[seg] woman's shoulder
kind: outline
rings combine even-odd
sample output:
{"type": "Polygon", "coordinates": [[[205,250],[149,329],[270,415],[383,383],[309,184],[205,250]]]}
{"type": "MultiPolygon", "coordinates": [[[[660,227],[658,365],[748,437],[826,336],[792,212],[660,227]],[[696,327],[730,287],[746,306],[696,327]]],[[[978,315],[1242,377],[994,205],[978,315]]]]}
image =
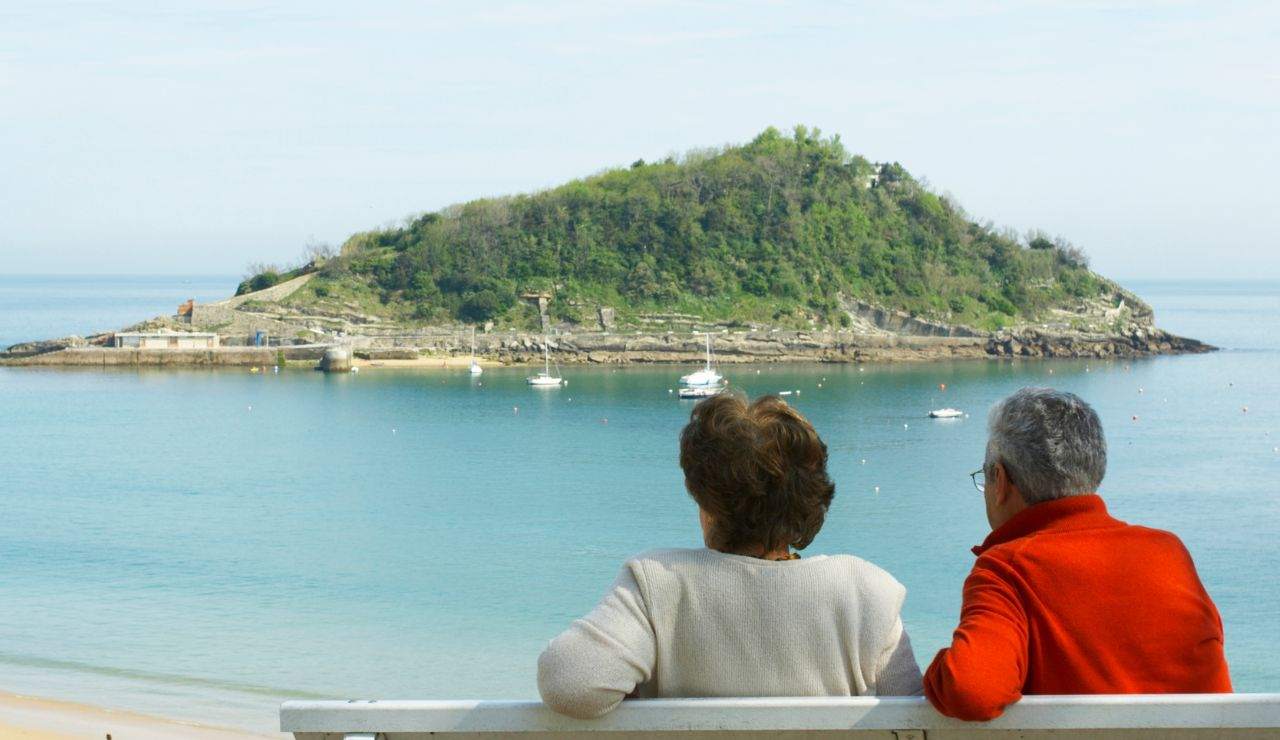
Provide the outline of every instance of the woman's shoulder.
{"type": "Polygon", "coordinates": [[[872,562],[852,554],[832,554],[822,556],[833,568],[848,574],[861,590],[872,592],[901,593],[905,596],[905,587],[888,571],[872,562]]]}
{"type": "Polygon", "coordinates": [[[626,562],[626,567],[668,566],[699,565],[711,562],[713,552],[705,548],[657,548],[638,553],[628,558],[626,562]]]}

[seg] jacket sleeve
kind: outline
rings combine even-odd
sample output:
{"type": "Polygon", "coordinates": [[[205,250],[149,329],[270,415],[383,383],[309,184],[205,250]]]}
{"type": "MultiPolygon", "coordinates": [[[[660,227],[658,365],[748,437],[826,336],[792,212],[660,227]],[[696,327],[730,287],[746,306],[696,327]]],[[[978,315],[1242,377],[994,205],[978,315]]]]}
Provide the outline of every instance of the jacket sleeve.
{"type": "Polygon", "coordinates": [[[544,703],[556,712],[583,719],[597,717],[611,711],[629,694],[651,678],[656,660],[655,637],[640,589],[632,571],[633,563],[628,563],[602,601],[586,616],[573,622],[566,631],[551,641],[538,660],[538,688],[544,703]]]}
{"type": "Polygon", "coordinates": [[[1006,706],[1020,700],[1027,673],[1028,653],[1028,627],[1026,614],[1014,588],[1010,585],[1011,574],[1006,564],[994,558],[981,557],[965,582],[960,623],[954,633],[951,646],[940,651],[927,670],[924,679],[925,695],[941,714],[969,721],[990,720],[1000,715],[1006,706]]]}

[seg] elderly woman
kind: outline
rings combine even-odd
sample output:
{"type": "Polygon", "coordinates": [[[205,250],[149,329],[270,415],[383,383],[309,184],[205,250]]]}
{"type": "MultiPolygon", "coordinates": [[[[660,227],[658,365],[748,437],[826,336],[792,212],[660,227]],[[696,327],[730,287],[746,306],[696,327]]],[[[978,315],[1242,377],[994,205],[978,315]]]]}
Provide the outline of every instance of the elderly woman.
{"type": "Polygon", "coordinates": [[[680,460],[688,492],[697,504],[706,549],[658,549],[628,559],[604,600],[550,643],[538,661],[538,686],[544,702],[557,712],[585,719],[607,713],[627,697],[826,696],[919,694],[922,678],[900,616],[906,589],[885,571],[853,555],[822,555],[801,559],[799,554],[818,534],[835,491],[826,470],[827,448],[807,420],[778,397],[766,396],[748,404],[742,397],[726,393],[699,403],[680,437],[680,460]]]}

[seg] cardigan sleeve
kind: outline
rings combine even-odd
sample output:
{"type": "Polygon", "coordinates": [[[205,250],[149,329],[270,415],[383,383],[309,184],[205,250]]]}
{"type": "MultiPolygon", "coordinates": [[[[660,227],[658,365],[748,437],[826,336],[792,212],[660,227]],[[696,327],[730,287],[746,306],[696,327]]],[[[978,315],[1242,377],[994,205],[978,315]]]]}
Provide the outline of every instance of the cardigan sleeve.
{"type": "Polygon", "coordinates": [[[586,616],[573,622],[566,631],[551,641],[538,659],[538,688],[544,703],[556,712],[583,719],[597,717],[611,711],[628,695],[652,676],[656,659],[655,636],[638,583],[632,571],[633,563],[628,563],[602,601],[586,616]]]}
{"type": "Polygon", "coordinates": [[[999,716],[1006,706],[1019,700],[1026,679],[1028,659],[1028,621],[1020,600],[1006,577],[1007,565],[992,557],[980,557],[964,584],[960,623],[954,633],[951,646],[940,651],[926,672],[924,682],[926,696],[939,713],[969,721],[988,720],[999,716]]]}
{"type": "Polygon", "coordinates": [[[921,672],[911,646],[910,640],[900,618],[896,622],[889,644],[879,662],[875,676],[874,695],[879,696],[918,696],[923,692],[921,672]]]}

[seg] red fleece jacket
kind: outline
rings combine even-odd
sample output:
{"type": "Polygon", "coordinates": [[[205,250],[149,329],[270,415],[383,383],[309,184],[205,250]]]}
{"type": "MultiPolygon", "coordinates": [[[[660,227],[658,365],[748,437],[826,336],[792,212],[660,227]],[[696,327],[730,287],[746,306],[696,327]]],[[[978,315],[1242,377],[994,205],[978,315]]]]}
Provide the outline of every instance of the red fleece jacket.
{"type": "Polygon", "coordinates": [[[1210,693],[1231,691],[1221,619],[1181,541],[1171,533],[1127,524],[1111,517],[1098,495],[1079,495],[1033,505],[997,529],[974,551],[978,558],[964,585],[961,618],[951,646],[939,652],[925,674],[925,695],[942,714],[967,720],[986,720],[999,716],[1005,707],[1026,694],[1210,693]]]}

